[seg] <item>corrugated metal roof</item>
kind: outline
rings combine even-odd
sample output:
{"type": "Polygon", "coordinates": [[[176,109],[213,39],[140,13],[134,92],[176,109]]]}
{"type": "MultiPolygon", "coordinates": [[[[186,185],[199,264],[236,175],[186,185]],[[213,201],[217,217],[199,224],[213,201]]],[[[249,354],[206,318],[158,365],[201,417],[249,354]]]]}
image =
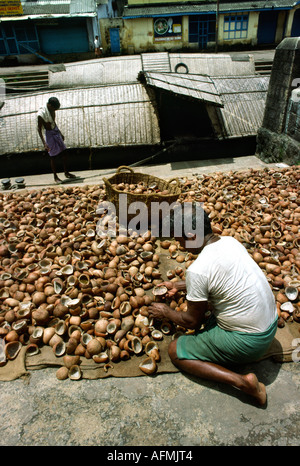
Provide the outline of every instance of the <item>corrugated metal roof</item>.
{"type": "Polygon", "coordinates": [[[93,17],[97,16],[97,15],[96,11],[95,13],[77,13],[72,15],[68,13],[52,14],[34,14],[18,16],[6,16],[1,18],[1,22],[14,21],[22,21],[30,19],[46,19],[67,18],[82,17],[84,18],[89,17],[93,17]]]}
{"type": "Polygon", "coordinates": [[[69,14],[70,10],[70,0],[52,0],[48,1],[39,0],[35,1],[21,1],[24,15],[29,15],[52,14],[60,14],[64,13],[69,14]]]}
{"type": "Polygon", "coordinates": [[[262,123],[269,81],[269,77],[255,76],[257,75],[231,77],[223,76],[211,77],[172,73],[143,72],[147,85],[162,88],[175,94],[183,95],[194,98],[216,107],[216,113],[222,133],[223,138],[239,137],[255,135],[262,123]]]}
{"type": "Polygon", "coordinates": [[[141,57],[137,55],[135,56],[129,56],[111,57],[91,60],[85,63],[65,63],[65,71],[52,73],[51,71],[49,74],[49,86],[52,88],[56,88],[69,87],[83,85],[92,85],[126,83],[132,83],[137,82],[137,78],[138,74],[142,68],[141,57]]]}
{"type": "Polygon", "coordinates": [[[211,78],[224,103],[224,108],[216,109],[219,115],[220,123],[222,124],[225,138],[255,135],[258,129],[262,124],[269,81],[269,77],[256,76],[240,77],[221,77],[211,77],[211,78]]]}
{"type": "Polygon", "coordinates": [[[57,123],[65,137],[67,148],[99,147],[142,145],[160,144],[160,134],[159,125],[153,102],[149,99],[149,95],[141,84],[126,84],[126,85],[86,88],[37,93],[24,96],[11,97],[6,99],[4,107],[0,110],[0,154],[20,153],[43,149],[37,130],[36,112],[41,106],[45,105],[51,96],[55,96],[61,101],[61,107],[57,114],[57,123]]]}
{"type": "Polygon", "coordinates": [[[150,86],[158,87],[165,90],[181,95],[199,100],[218,106],[223,106],[223,104],[219,94],[212,80],[207,76],[194,75],[186,74],[168,73],[144,72],[140,76],[144,76],[146,83],[150,86]]]}
{"type": "MultiPolygon", "coordinates": [[[[10,17],[11,20],[20,19],[26,19],[26,16],[55,15],[73,15],[77,16],[77,14],[83,15],[85,13],[93,14],[96,15],[96,4],[95,0],[37,0],[33,1],[21,0],[23,11],[23,16],[15,17],[10,17]]],[[[1,18],[2,21],[5,18],[1,18]]]]}
{"type": "Polygon", "coordinates": [[[96,4],[95,0],[70,0],[70,12],[71,14],[80,13],[95,12],[96,10],[96,4]]]}
{"type": "MultiPolygon", "coordinates": [[[[65,71],[49,73],[49,84],[50,88],[72,87],[82,85],[116,84],[119,83],[137,82],[138,73],[143,69],[143,65],[141,55],[134,55],[130,56],[110,57],[99,59],[94,59],[84,63],[65,63],[65,71]]],[[[223,54],[169,53],[171,67],[171,71],[174,71],[177,64],[184,63],[188,66],[189,73],[215,76],[227,74],[229,76],[250,75],[255,73],[255,67],[254,60],[252,55],[245,55],[244,61],[234,61],[230,55],[223,54]]],[[[154,61],[156,56],[153,52],[154,61]]]]}
{"type": "Polygon", "coordinates": [[[189,53],[170,53],[171,70],[175,72],[175,68],[178,63],[183,63],[188,67],[189,73],[213,76],[224,75],[231,76],[250,75],[255,73],[255,65],[253,56],[248,54],[243,55],[243,60],[236,61],[228,54],[215,54],[201,53],[197,54],[189,53]]]}
{"type": "MultiPolygon", "coordinates": [[[[144,17],[155,17],[181,15],[187,15],[216,12],[217,4],[214,0],[211,2],[200,2],[196,4],[192,4],[188,2],[185,4],[157,6],[148,6],[144,7],[140,6],[135,7],[133,6],[124,6],[123,17],[125,19],[144,17]]],[[[256,11],[263,10],[286,9],[290,9],[298,3],[294,0],[255,0],[257,1],[220,2],[219,7],[219,13],[256,11]]]]}

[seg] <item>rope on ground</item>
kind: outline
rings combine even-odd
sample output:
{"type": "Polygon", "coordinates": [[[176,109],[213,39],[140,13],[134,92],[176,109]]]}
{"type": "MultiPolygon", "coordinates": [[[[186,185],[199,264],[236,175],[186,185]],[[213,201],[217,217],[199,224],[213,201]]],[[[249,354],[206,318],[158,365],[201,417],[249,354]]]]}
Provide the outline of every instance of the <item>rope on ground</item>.
{"type": "MultiPolygon", "coordinates": [[[[171,149],[177,145],[180,142],[176,141],[174,143],[169,146],[164,148],[157,153],[151,156],[136,162],[130,165],[127,166],[131,167],[136,167],[153,160],[157,157],[163,154],[171,149]]],[[[98,177],[102,178],[104,176],[115,173],[115,169],[99,174],[101,173],[99,173],[82,177],[78,177],[78,181],[83,181],[89,179],[98,177]]],[[[68,185],[68,184],[76,182],[75,178],[74,181],[65,181],[61,183],[47,183],[47,186],[57,186],[68,185]]],[[[46,185],[44,184],[31,184],[26,186],[26,188],[31,187],[42,187],[46,185]]]]}

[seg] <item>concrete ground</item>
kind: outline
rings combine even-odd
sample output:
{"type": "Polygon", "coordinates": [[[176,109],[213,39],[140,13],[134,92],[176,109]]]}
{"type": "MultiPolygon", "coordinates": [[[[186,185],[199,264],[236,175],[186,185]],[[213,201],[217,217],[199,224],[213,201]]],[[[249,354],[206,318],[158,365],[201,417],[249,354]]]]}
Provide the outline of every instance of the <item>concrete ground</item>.
{"type": "MultiPolygon", "coordinates": [[[[175,162],[160,164],[133,166],[129,166],[136,172],[141,173],[145,173],[165,179],[170,179],[174,177],[179,177],[189,176],[191,177],[195,174],[201,174],[219,172],[227,172],[231,170],[247,170],[248,168],[259,169],[266,167],[276,167],[276,164],[266,164],[255,156],[246,156],[242,157],[231,157],[209,160],[199,160],[175,162]]],[[[90,185],[96,185],[102,182],[103,177],[108,178],[116,173],[116,168],[98,170],[98,169],[82,171],[72,171],[78,178],[74,181],[65,178],[63,173],[57,173],[62,181],[62,186],[73,186],[85,184],[90,185]]],[[[23,177],[25,182],[26,188],[31,189],[38,189],[47,186],[55,186],[54,178],[52,173],[36,175],[28,175],[23,177]]],[[[16,178],[11,178],[11,184],[14,184],[16,178]]],[[[69,164],[71,170],[71,160],[69,164]]]]}
{"type": "MultiPolygon", "coordinates": [[[[299,417],[300,401],[300,366],[298,362],[280,364],[270,359],[240,368],[243,373],[254,371],[267,388],[268,402],[264,408],[260,408],[246,395],[231,387],[194,378],[180,373],[159,374],[153,377],[121,378],[109,378],[96,380],[60,381],[56,378],[56,368],[50,368],[32,371],[30,377],[9,382],[0,382],[1,446],[94,446],[111,447],[98,451],[98,458],[106,460],[108,454],[125,446],[133,453],[137,447],[147,446],[158,447],[237,446],[300,446],[300,421],[299,417]]],[[[254,156],[239,158],[157,165],[135,168],[137,170],[164,178],[222,171],[270,167],[254,156]]],[[[52,174],[25,177],[27,188],[51,185],[53,179],[52,174]]],[[[89,172],[78,172],[82,183],[99,184],[102,177],[108,170],[89,172]]],[[[196,450],[197,463],[199,464],[201,451],[196,450]]]]}

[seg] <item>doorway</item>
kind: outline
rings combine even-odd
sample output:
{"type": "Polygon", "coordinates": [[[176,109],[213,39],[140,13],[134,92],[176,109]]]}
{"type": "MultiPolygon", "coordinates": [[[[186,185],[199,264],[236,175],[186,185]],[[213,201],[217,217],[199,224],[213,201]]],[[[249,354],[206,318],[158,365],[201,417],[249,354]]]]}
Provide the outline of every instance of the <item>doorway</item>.
{"type": "Polygon", "coordinates": [[[110,28],[109,31],[110,35],[111,51],[112,54],[116,54],[120,53],[120,37],[119,28],[110,28]]]}
{"type": "Polygon", "coordinates": [[[195,15],[189,16],[189,42],[193,43],[197,42],[200,50],[203,50],[207,48],[207,42],[214,42],[215,40],[216,18],[215,14],[204,14],[202,15],[195,15]]]}
{"type": "Polygon", "coordinates": [[[297,9],[294,14],[293,22],[292,26],[291,35],[292,37],[296,37],[300,36],[300,9],[297,9]]]}
{"type": "Polygon", "coordinates": [[[260,13],[259,18],[257,38],[258,44],[275,44],[275,39],[276,31],[277,27],[278,13],[277,11],[264,11],[260,13]]]}

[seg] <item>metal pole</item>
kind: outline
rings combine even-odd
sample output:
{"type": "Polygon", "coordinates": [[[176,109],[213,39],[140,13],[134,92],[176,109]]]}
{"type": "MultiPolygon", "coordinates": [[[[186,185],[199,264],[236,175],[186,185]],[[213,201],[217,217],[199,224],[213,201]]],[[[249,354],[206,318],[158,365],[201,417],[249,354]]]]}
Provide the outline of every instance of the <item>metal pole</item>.
{"type": "Polygon", "coordinates": [[[219,52],[218,51],[218,30],[219,14],[219,0],[217,0],[216,7],[216,21],[215,36],[215,53],[219,52]]]}

